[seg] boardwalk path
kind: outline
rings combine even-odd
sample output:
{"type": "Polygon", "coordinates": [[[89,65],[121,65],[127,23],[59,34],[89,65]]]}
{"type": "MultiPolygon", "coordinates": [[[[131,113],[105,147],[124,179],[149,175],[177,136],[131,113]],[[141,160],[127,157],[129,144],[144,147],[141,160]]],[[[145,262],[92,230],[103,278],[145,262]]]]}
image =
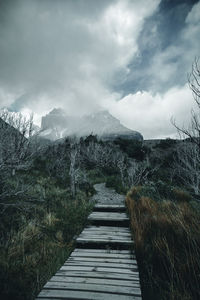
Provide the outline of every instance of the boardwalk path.
{"type": "Polygon", "coordinates": [[[94,186],[98,193],[92,199],[96,204],[94,210],[89,216],[90,224],[82,232],[77,239],[77,247],[72,253],[68,259],[57,273],[46,284],[36,299],[86,299],[109,300],[115,300],[142,299],[137,264],[132,247],[133,243],[128,225],[128,219],[125,212],[124,197],[116,193],[112,190],[105,188],[105,184],[99,184],[94,186]]]}

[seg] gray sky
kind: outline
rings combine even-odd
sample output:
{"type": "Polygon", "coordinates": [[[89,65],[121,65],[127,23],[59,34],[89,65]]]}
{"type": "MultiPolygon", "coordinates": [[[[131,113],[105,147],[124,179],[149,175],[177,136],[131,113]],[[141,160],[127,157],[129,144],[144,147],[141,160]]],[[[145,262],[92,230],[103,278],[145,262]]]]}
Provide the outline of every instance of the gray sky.
{"type": "Polygon", "coordinates": [[[70,114],[82,114],[96,111],[102,108],[107,109],[125,125],[130,128],[140,131],[145,138],[153,138],[173,136],[175,131],[170,123],[170,119],[173,115],[180,124],[189,122],[191,108],[195,105],[192,96],[187,84],[187,74],[190,70],[195,57],[200,55],[200,2],[192,0],[58,0],[0,0],[0,108],[4,107],[27,114],[32,110],[35,114],[35,122],[39,123],[41,116],[47,113],[55,107],[62,107],[70,114]]]}

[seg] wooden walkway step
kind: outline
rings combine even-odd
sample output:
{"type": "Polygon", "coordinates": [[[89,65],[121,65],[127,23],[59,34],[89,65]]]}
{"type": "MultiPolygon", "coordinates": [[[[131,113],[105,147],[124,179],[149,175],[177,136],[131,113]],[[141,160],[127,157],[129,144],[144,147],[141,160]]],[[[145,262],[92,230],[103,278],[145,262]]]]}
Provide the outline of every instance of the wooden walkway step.
{"type": "Polygon", "coordinates": [[[98,204],[96,205],[95,206],[95,211],[117,211],[115,212],[125,211],[126,209],[124,205],[106,205],[98,204]]]}
{"type": "Polygon", "coordinates": [[[122,207],[118,210],[116,206],[100,205],[96,205],[97,210],[90,214],[89,219],[91,224],[84,229],[76,240],[77,248],[73,251],[68,259],[56,274],[48,281],[36,299],[82,299],[105,300],[117,300],[142,299],[141,294],[139,275],[135,255],[131,250],[133,243],[130,230],[127,225],[128,219],[122,207]],[[101,225],[98,225],[99,220],[101,225]]]}
{"type": "Polygon", "coordinates": [[[97,225],[101,225],[106,226],[104,225],[111,226],[128,226],[129,224],[129,220],[125,212],[116,212],[110,211],[112,212],[106,211],[108,212],[102,211],[94,211],[89,215],[88,220],[89,220],[91,224],[97,225]]]}

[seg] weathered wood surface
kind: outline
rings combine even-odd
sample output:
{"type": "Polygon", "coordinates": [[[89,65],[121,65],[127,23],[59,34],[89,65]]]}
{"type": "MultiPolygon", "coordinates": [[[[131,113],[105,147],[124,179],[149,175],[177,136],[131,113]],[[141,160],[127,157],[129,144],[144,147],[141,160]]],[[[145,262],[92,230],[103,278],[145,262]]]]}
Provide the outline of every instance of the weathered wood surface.
{"type": "Polygon", "coordinates": [[[88,219],[91,220],[107,220],[105,221],[109,220],[118,221],[128,220],[128,218],[126,214],[121,212],[122,213],[112,212],[105,212],[99,211],[101,212],[93,212],[89,215],[88,219]]]}
{"type": "Polygon", "coordinates": [[[134,264],[115,263],[117,262],[112,263],[108,262],[104,262],[96,261],[98,262],[92,261],[77,261],[67,260],[69,261],[65,262],[64,266],[82,266],[93,267],[91,268],[95,269],[99,267],[114,268],[122,269],[121,268],[128,270],[126,269],[132,269],[130,270],[136,269],[137,271],[137,264],[133,265],[134,264]]]}
{"type": "MultiPolygon", "coordinates": [[[[82,257],[87,258],[85,257],[98,258],[112,258],[125,259],[129,259],[130,257],[130,253],[115,253],[97,252],[76,252],[74,251],[71,255],[71,257],[82,257]]],[[[131,258],[134,259],[135,259],[135,255],[133,254],[131,254],[131,258]]],[[[78,249],[81,250],[86,250],[84,249],[78,249]]],[[[97,250],[95,249],[94,249],[92,250],[97,250]]]]}
{"type": "Polygon", "coordinates": [[[77,299],[96,300],[137,300],[141,299],[141,296],[139,295],[116,293],[111,293],[97,292],[87,291],[67,290],[66,290],[46,289],[43,289],[39,295],[38,299],[77,299]]]}
{"type": "Polygon", "coordinates": [[[130,259],[125,259],[121,258],[121,259],[114,257],[116,258],[100,257],[95,257],[97,258],[91,257],[84,257],[70,256],[71,257],[67,260],[69,261],[79,262],[78,261],[90,262],[88,261],[95,262],[93,261],[98,262],[114,263],[118,264],[116,263],[131,264],[136,263],[136,260],[130,259]]]}
{"type": "MultiPolygon", "coordinates": [[[[68,259],[56,274],[47,282],[36,299],[82,299],[105,300],[117,300],[142,299],[141,294],[139,275],[134,251],[124,250],[133,245],[133,241],[131,238],[131,233],[129,227],[119,226],[113,226],[113,223],[109,223],[110,226],[105,226],[102,222],[101,226],[91,225],[87,226],[82,232],[77,239],[77,248],[73,251],[68,259]],[[89,247],[91,244],[95,246],[94,249],[89,247]],[[104,249],[99,249],[100,245],[104,249]],[[78,248],[81,244],[82,248],[78,248]]],[[[93,221],[97,220],[106,221],[110,220],[116,222],[129,220],[124,212],[117,212],[126,209],[120,205],[114,205],[112,208],[111,205],[97,205],[97,212],[90,213],[89,220],[93,221]]]]}
{"type": "Polygon", "coordinates": [[[54,275],[59,276],[64,276],[69,277],[67,276],[78,277],[94,278],[109,279],[117,279],[130,281],[135,280],[139,281],[139,276],[138,272],[132,272],[130,276],[130,274],[122,274],[118,273],[108,272],[108,270],[105,272],[95,271],[89,272],[91,271],[78,271],[64,270],[60,270],[54,275]]]}
{"type": "Polygon", "coordinates": [[[87,230],[100,231],[110,231],[108,232],[115,231],[113,232],[118,231],[128,233],[130,233],[130,229],[125,227],[109,226],[99,226],[89,225],[91,226],[86,226],[84,230],[83,231],[87,230]]]}
{"type": "Polygon", "coordinates": [[[119,205],[110,205],[112,204],[108,205],[110,204],[106,205],[98,204],[95,206],[95,210],[98,211],[119,211],[117,212],[121,211],[125,211],[125,206],[123,205],[117,204],[119,205]]]}
{"type": "Polygon", "coordinates": [[[115,245],[119,245],[121,246],[123,242],[123,245],[126,245],[131,246],[132,244],[132,242],[131,241],[115,239],[116,238],[109,238],[105,239],[101,238],[92,238],[86,237],[88,238],[79,238],[78,237],[77,242],[79,242],[79,247],[81,243],[82,244],[92,244],[101,245],[101,244],[103,245],[108,244],[110,246],[111,244],[117,246],[115,245]]]}
{"type": "MultiPolygon", "coordinates": [[[[56,275],[51,278],[50,282],[63,282],[82,283],[94,284],[113,285],[119,285],[119,280],[115,279],[106,279],[106,282],[104,278],[99,278],[81,277],[72,277],[68,276],[68,277],[60,275],[61,276],[56,275]]],[[[120,286],[137,287],[139,288],[140,286],[139,282],[137,281],[120,280],[120,286]]]]}

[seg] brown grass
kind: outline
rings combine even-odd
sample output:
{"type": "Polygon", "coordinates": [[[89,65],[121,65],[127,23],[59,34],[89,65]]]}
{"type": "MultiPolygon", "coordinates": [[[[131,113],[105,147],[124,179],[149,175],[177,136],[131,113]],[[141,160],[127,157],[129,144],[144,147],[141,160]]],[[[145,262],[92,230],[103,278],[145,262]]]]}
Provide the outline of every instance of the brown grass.
{"type": "Polygon", "coordinates": [[[64,262],[74,247],[73,236],[81,231],[85,224],[89,213],[91,210],[91,205],[84,199],[81,201],[66,201],[63,206],[61,201],[57,203],[57,209],[51,212],[49,212],[40,207],[39,213],[44,212],[43,216],[39,220],[38,216],[26,222],[17,230],[12,230],[8,235],[6,240],[1,239],[0,256],[0,298],[3,299],[29,300],[34,299],[39,291],[45,283],[59,268],[64,262]]]}
{"type": "Polygon", "coordinates": [[[140,195],[141,187],[135,187],[127,194],[126,203],[130,214],[131,226],[134,237],[137,256],[141,274],[141,280],[144,299],[167,299],[173,300],[180,299],[189,300],[200,299],[200,220],[199,216],[192,208],[188,202],[188,197],[184,200],[185,194],[180,192],[179,195],[182,200],[176,203],[168,200],[157,202],[150,198],[140,195]]]}

